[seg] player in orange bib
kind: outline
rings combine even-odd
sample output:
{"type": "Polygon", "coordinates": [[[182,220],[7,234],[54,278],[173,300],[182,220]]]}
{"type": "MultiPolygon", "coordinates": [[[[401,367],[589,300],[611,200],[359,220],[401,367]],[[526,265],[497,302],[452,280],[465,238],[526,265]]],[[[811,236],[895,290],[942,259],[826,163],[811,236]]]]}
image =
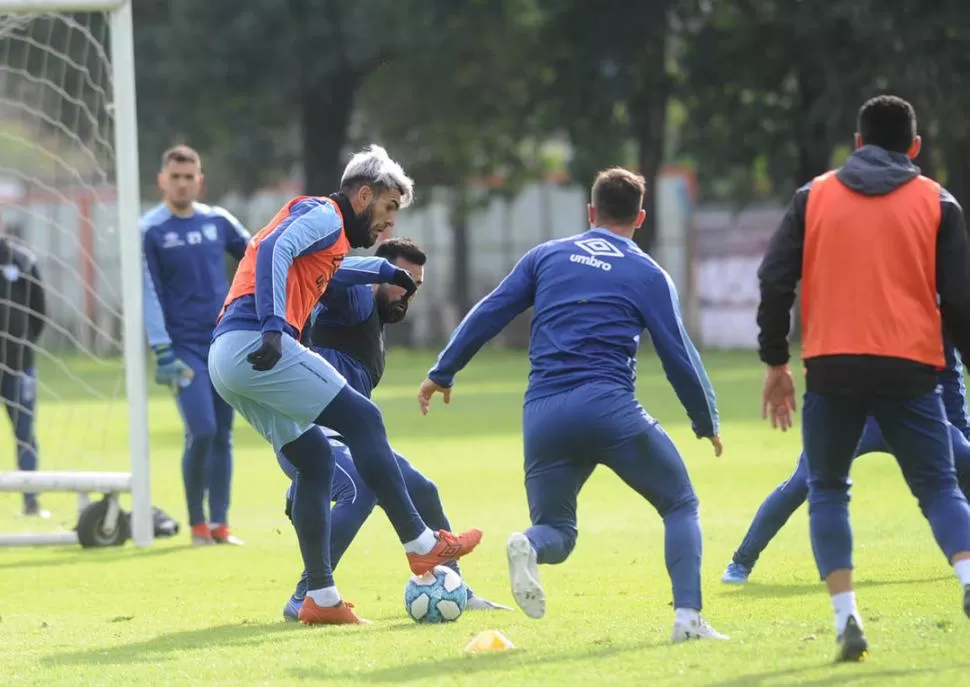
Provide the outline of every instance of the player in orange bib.
{"type": "Polygon", "coordinates": [[[288,202],[252,240],[240,264],[216,327],[208,361],[210,376],[217,392],[296,468],[291,519],[296,531],[309,581],[309,591],[299,615],[305,624],[342,624],[363,622],[340,596],[333,580],[330,556],[330,493],[335,460],[321,427],[330,427],[344,437],[361,477],[378,498],[404,546],[412,572],[419,574],[471,552],[481,540],[481,530],[473,529],[456,536],[450,532],[430,530],[415,509],[388,441],[381,413],[369,399],[353,390],[337,370],[299,342],[300,333],[318,299],[326,290],[364,283],[394,283],[413,293],[416,287],[408,272],[381,258],[345,257],[351,248],[370,248],[380,234],[393,227],[398,210],[412,203],[414,183],[380,146],[374,146],[353,156],[342,175],[340,192],[324,197],[300,196],[288,202]]]}

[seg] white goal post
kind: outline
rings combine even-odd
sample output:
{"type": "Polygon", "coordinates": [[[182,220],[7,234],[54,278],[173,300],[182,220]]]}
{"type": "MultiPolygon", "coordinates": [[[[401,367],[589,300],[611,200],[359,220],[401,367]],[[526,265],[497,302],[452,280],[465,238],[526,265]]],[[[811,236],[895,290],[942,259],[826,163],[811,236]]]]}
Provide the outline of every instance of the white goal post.
{"type": "MultiPolygon", "coordinates": [[[[0,0],[0,26],[4,15],[55,17],[62,13],[101,12],[108,16],[110,93],[104,116],[110,119],[114,154],[113,183],[116,200],[117,251],[120,257],[121,329],[127,411],[128,449],[130,456],[130,473],[57,471],[53,472],[0,472],[0,491],[73,491],[81,495],[91,491],[112,494],[131,492],[131,535],[136,547],[150,546],[154,537],[150,486],[145,335],[143,325],[142,240],[138,229],[140,213],[138,142],[135,88],[135,72],[131,0],[0,0]]],[[[21,535],[21,543],[65,543],[73,532],[43,535],[21,535]]],[[[117,514],[117,498],[109,508],[111,521],[117,514]]],[[[41,467],[43,471],[43,450],[41,446],[41,467]]]]}

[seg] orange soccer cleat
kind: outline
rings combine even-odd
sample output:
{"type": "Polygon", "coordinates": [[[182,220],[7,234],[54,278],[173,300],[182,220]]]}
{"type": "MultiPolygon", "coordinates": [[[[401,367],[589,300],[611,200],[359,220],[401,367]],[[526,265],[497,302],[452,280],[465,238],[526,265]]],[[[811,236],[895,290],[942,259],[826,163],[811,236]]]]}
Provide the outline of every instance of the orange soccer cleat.
{"type": "Polygon", "coordinates": [[[411,570],[416,575],[423,575],[435,567],[458,559],[474,550],[480,542],[483,535],[482,531],[476,528],[472,528],[458,535],[440,529],[436,536],[437,541],[434,547],[427,554],[409,553],[407,555],[411,570]]]}
{"type": "Polygon", "coordinates": [[[200,546],[211,545],[215,543],[212,536],[209,526],[205,523],[199,523],[191,527],[191,541],[193,546],[200,546]]]}
{"type": "Polygon", "coordinates": [[[369,621],[359,618],[353,610],[353,604],[342,601],[336,606],[330,607],[320,607],[311,597],[307,596],[304,600],[299,613],[299,621],[306,625],[369,624],[369,621]]]}

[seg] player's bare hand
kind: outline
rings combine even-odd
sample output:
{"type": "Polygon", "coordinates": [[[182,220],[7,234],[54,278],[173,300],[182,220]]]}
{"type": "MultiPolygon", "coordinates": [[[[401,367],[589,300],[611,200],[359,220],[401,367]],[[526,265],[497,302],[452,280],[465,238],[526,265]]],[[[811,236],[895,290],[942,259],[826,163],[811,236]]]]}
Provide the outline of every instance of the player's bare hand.
{"type": "Polygon", "coordinates": [[[445,404],[450,404],[451,387],[444,387],[436,383],[430,379],[425,379],[420,385],[417,397],[422,415],[427,415],[431,400],[435,393],[441,393],[445,404]]]}
{"type": "Polygon", "coordinates": [[[709,438],[714,450],[715,457],[720,457],[723,452],[723,445],[721,440],[719,436],[715,436],[709,438]]]}
{"type": "Polygon", "coordinates": [[[792,414],[796,411],[795,386],[789,366],[786,364],[777,366],[767,366],[763,388],[762,411],[762,419],[769,419],[773,428],[779,428],[784,432],[793,425],[792,414]]]}

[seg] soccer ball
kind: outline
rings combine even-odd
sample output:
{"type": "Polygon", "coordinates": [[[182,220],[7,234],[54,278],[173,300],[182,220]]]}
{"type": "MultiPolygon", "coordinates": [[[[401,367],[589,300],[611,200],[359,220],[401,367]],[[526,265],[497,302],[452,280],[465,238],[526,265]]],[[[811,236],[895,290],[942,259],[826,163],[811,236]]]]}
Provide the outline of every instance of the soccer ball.
{"type": "Polygon", "coordinates": [[[462,578],[451,568],[444,566],[438,566],[421,576],[412,576],[406,585],[404,598],[406,610],[412,619],[420,623],[439,623],[456,621],[461,615],[467,603],[468,589],[462,578]]]}

